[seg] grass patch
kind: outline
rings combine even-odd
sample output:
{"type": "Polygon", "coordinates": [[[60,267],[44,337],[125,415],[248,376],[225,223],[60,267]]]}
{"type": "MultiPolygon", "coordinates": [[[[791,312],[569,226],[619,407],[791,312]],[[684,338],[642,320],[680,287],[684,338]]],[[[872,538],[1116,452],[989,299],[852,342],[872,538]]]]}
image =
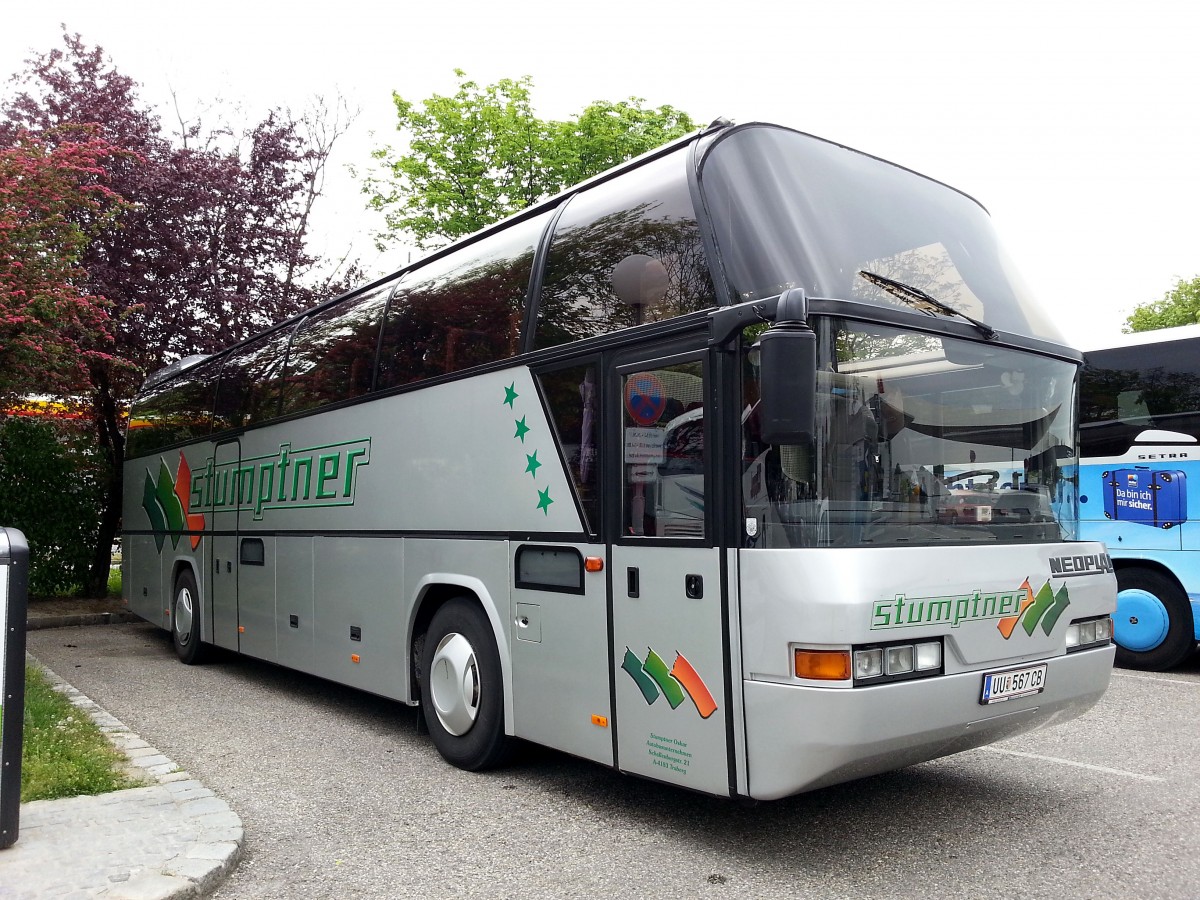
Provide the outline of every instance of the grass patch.
{"type": "Polygon", "coordinates": [[[110,568],[107,585],[107,596],[117,598],[121,597],[122,583],[121,570],[118,566],[110,568]]]}
{"type": "Polygon", "coordinates": [[[27,665],[21,784],[21,801],[101,794],[138,785],[123,771],[126,760],[88,715],[74,707],[65,695],[54,689],[39,668],[27,665]]]}

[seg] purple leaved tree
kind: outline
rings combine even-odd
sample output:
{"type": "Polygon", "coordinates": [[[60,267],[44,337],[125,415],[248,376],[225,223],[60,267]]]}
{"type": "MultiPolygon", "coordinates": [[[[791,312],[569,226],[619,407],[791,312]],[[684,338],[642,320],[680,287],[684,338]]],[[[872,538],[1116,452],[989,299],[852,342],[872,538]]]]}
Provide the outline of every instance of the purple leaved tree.
{"type": "Polygon", "coordinates": [[[138,84],[118,71],[100,47],[87,47],[79,36],[64,32],[63,46],[28,61],[28,70],[14,77],[15,91],[0,109],[0,148],[16,146],[24,133],[53,146],[80,126],[125,152],[106,160],[107,187],[126,202],[116,219],[90,231],[90,239],[79,254],[80,294],[106,300],[112,340],[105,357],[88,358],[85,378],[74,388],[86,398],[106,465],[102,519],[84,594],[102,596],[107,582],[111,545],[120,525],[124,441],[122,418],[142,376],[180,357],[224,347],[339,290],[358,275],[353,270],[332,273],[305,251],[310,218],[333,146],[352,120],[343,100],[329,108],[318,101],[307,118],[276,109],[242,134],[188,122],[177,135],[166,134],[157,115],[138,98],[138,84]]]}

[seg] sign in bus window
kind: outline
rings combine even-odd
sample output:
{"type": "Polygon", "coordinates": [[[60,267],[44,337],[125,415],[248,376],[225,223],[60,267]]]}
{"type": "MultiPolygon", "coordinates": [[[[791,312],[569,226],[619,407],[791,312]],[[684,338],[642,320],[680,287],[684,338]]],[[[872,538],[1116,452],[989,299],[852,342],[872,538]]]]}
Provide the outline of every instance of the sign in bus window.
{"type": "Polygon", "coordinates": [[[623,467],[623,533],[630,536],[703,538],[705,529],[704,429],[703,370],[700,361],[626,374],[622,380],[623,426],[622,437],[623,467]]]}

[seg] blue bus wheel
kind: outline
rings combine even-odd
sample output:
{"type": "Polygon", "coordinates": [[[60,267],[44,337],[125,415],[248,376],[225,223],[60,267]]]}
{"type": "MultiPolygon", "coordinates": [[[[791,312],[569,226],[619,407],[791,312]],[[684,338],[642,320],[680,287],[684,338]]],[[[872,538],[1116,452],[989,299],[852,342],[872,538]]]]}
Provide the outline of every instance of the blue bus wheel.
{"type": "Polygon", "coordinates": [[[1117,644],[1116,664],[1123,667],[1160,671],[1178,665],[1194,648],[1195,644],[1191,609],[1185,594],[1174,581],[1158,571],[1141,568],[1124,568],[1117,571],[1118,585],[1117,611],[1114,616],[1114,638],[1117,644]]]}

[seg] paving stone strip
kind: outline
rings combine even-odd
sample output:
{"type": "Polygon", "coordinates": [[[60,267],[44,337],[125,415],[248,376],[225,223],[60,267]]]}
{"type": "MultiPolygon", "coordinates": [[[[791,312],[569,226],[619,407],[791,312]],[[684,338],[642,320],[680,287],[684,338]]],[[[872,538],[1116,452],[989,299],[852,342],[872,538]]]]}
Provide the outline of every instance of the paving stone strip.
{"type": "Polygon", "coordinates": [[[240,817],[220,798],[102,708],[34,659],[53,685],[70,699],[74,706],[89,715],[128,758],[133,776],[147,782],[143,786],[101,795],[31,802],[21,805],[19,838],[13,846],[0,852],[0,900],[39,900],[46,897],[102,897],[114,900],[153,900],[204,896],[212,892],[232,870],[241,856],[244,834],[240,817]]]}

